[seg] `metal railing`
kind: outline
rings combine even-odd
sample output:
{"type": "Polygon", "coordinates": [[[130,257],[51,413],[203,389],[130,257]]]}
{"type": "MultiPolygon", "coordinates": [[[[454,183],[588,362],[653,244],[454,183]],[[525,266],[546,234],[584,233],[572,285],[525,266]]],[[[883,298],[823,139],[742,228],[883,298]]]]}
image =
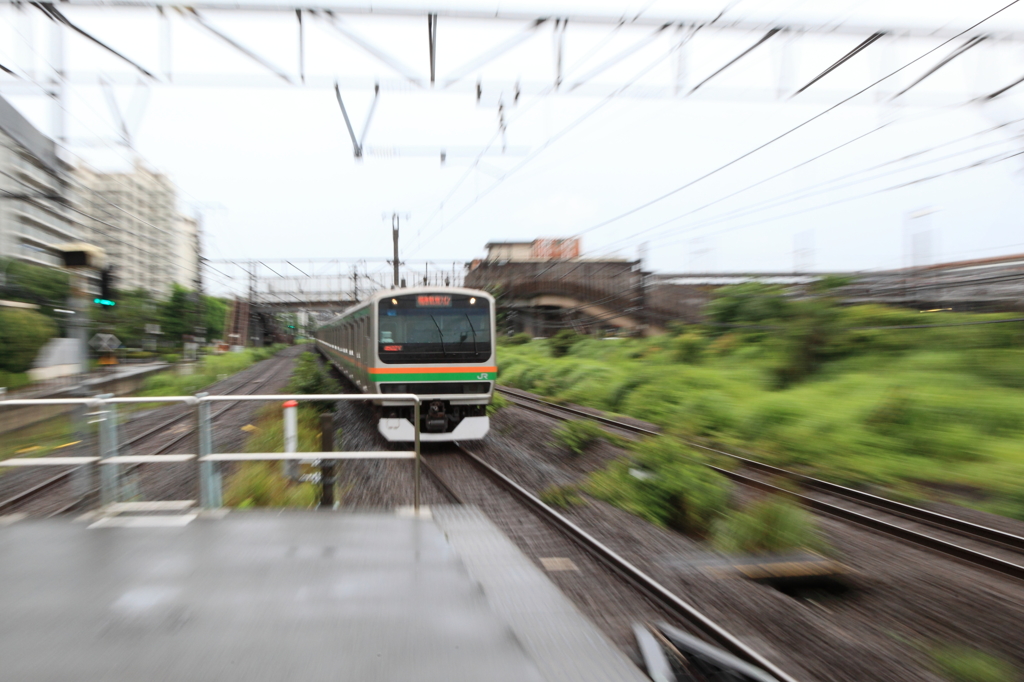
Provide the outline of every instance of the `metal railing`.
{"type": "Polygon", "coordinates": [[[77,466],[85,473],[79,479],[95,481],[95,468],[99,467],[101,503],[104,507],[124,503],[119,466],[128,465],[194,462],[198,465],[199,499],[202,507],[210,509],[223,506],[222,478],[219,469],[219,462],[238,461],[338,460],[365,459],[411,459],[414,463],[414,510],[418,513],[420,505],[421,471],[420,420],[421,402],[418,396],[411,394],[388,394],[388,401],[412,404],[414,409],[414,449],[410,451],[343,451],[256,453],[213,452],[213,428],[209,406],[215,402],[335,401],[360,401],[381,400],[377,395],[349,394],[212,395],[143,397],[116,397],[106,395],[87,398],[0,400],[0,407],[12,406],[82,405],[90,409],[88,416],[97,418],[89,422],[99,424],[98,456],[14,458],[0,460],[0,466],[12,467],[59,466],[77,466]],[[117,405],[134,403],[182,403],[194,407],[198,440],[198,452],[160,455],[121,455],[119,451],[117,405]]]}

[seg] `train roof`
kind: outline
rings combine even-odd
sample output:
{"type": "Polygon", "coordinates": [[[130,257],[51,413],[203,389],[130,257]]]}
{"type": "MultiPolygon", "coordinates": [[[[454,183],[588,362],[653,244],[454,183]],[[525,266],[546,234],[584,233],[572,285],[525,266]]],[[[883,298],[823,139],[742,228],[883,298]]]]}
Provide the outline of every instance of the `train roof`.
{"type": "Polygon", "coordinates": [[[334,317],[320,325],[318,329],[332,324],[348,315],[354,311],[380,300],[398,295],[423,294],[458,294],[482,297],[494,302],[494,297],[486,291],[460,287],[441,287],[422,286],[418,287],[409,287],[394,289],[383,289],[376,292],[357,304],[346,309],[334,317]]]}

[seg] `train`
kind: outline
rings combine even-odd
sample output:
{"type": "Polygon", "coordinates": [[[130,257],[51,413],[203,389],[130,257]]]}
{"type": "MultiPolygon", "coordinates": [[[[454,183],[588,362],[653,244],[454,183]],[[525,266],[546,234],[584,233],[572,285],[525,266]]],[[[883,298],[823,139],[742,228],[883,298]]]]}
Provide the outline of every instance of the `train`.
{"type": "Polygon", "coordinates": [[[495,340],[495,299],[484,291],[452,287],[416,287],[380,291],[317,328],[314,334],[316,344],[325,357],[363,393],[381,395],[380,401],[373,401],[379,432],[390,442],[414,441],[413,406],[386,399],[388,394],[413,393],[421,398],[420,432],[422,441],[462,441],[483,439],[489,431],[487,407],[491,402],[497,374],[495,340]]]}

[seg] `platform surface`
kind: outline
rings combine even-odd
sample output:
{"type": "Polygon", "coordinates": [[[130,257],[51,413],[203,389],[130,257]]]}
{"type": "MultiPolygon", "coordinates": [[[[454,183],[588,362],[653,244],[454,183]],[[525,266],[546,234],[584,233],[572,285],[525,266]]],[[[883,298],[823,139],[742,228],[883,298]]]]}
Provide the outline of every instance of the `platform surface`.
{"type": "Polygon", "coordinates": [[[620,679],[644,679],[523,555],[472,509],[455,515],[438,510],[436,520],[385,514],[235,512],[220,520],[200,518],[182,527],[90,527],[64,520],[23,521],[0,528],[0,666],[3,679],[43,681],[304,681],[523,681],[594,679],[586,670],[596,665],[620,679]],[[551,604],[551,589],[565,602],[543,617],[508,608],[508,593],[518,589],[529,603],[531,590],[551,604]],[[500,551],[503,570],[488,569],[479,549],[489,546],[500,551]],[[511,565],[514,575],[502,577],[511,565]]]}

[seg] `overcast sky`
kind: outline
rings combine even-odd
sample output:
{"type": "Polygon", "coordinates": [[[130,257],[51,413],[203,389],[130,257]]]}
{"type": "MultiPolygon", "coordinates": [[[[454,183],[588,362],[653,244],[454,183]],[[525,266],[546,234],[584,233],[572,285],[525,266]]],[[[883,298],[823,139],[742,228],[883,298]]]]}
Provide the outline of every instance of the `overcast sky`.
{"type": "MultiPolygon", "coordinates": [[[[152,85],[145,108],[131,106],[133,88],[115,88],[120,108],[137,127],[135,150],[148,164],[174,178],[186,211],[204,210],[208,258],[389,257],[391,223],[381,218],[395,210],[410,216],[403,224],[403,258],[466,261],[482,254],[485,242],[582,235],[586,253],[636,257],[646,241],[647,265],[659,271],[790,271],[800,264],[826,271],[898,267],[912,257],[906,246],[919,231],[917,260],[959,260],[1024,251],[1024,157],[1005,158],[1021,149],[1024,85],[986,104],[970,101],[1024,77],[1024,41],[992,40],[977,46],[899,99],[886,101],[963,42],[955,40],[874,89],[727,169],[608,225],[597,226],[710,172],[775,137],[940,44],[942,40],[883,38],[797,98],[778,100],[771,93],[804,84],[866,36],[774,36],[691,97],[639,96],[671,87],[680,67],[676,48],[686,33],[647,26],[569,25],[564,37],[564,85],[553,93],[555,28],[550,20],[510,51],[447,88],[440,87],[457,67],[527,28],[526,22],[439,20],[436,88],[419,88],[316,17],[306,17],[306,70],[310,87],[291,87],[193,22],[176,16],[171,22],[173,71],[183,83],[210,82],[210,86],[152,85]],[[330,83],[338,77],[357,135],[363,128],[376,80],[383,86],[365,145],[430,156],[389,158],[373,154],[357,162],[330,83]],[[642,39],[647,44],[571,93],[570,84],[642,39]],[[706,205],[847,142],[843,149],[704,209],[706,205]],[[507,155],[501,156],[497,101],[505,102],[507,155]],[[518,80],[524,93],[513,105],[511,84],[518,80]],[[490,152],[475,167],[472,160],[491,142],[490,152]],[[445,166],[434,153],[450,149],[445,166]],[[629,84],[620,97],[603,96],[629,84]],[[476,102],[477,79],[485,95],[476,102]]],[[[728,6],[722,20],[961,30],[1009,2],[827,2],[804,0],[717,2],[608,2],[500,3],[500,9],[557,15],[578,12],[685,19],[712,18],[728,6]]],[[[110,142],[118,136],[102,90],[75,84],[65,107],[73,154],[103,169],[127,166],[133,153],[110,142]]],[[[68,16],[153,72],[160,72],[160,27],[154,12],[61,6],[68,16]]],[[[208,11],[206,19],[297,81],[297,30],[294,14],[234,15],[208,11]]],[[[344,24],[428,80],[426,20],[379,17],[345,17],[344,24]]],[[[0,64],[46,73],[49,28],[39,11],[0,7],[0,64]]],[[[684,93],[764,35],[706,29],[692,39],[685,54],[684,93]]],[[[70,33],[66,58],[72,78],[134,79],[131,68],[70,33]]],[[[49,103],[6,85],[0,91],[45,132],[52,131],[49,103]]],[[[986,30],[1024,32],[1024,2],[984,24],[986,30]]],[[[446,7],[496,8],[497,2],[467,2],[446,7]]],[[[373,6],[420,6],[400,0],[373,6]]]]}

